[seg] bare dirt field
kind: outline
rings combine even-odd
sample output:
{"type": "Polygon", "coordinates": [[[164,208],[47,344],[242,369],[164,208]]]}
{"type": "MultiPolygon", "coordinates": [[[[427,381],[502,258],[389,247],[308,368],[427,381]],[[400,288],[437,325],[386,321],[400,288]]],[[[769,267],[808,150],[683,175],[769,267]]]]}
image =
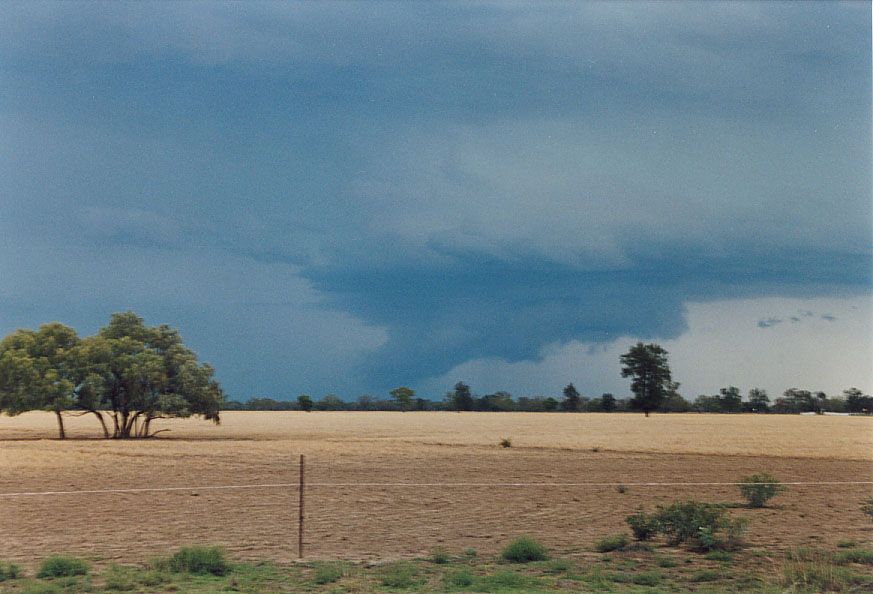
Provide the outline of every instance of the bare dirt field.
{"type": "MultiPolygon", "coordinates": [[[[92,417],[69,419],[69,440],[57,441],[53,416],[34,412],[15,418],[0,417],[0,493],[172,487],[187,487],[180,491],[0,496],[0,559],[26,562],[53,552],[75,553],[99,561],[138,561],[188,543],[222,544],[237,558],[293,559],[296,555],[297,487],[271,487],[212,490],[208,486],[297,483],[297,457],[307,455],[307,557],[379,559],[426,554],[439,545],[459,551],[469,547],[491,553],[516,534],[531,534],[566,554],[590,549],[593,539],[625,529],[625,515],[679,499],[740,503],[736,486],[642,486],[647,482],[731,482],[753,472],[768,471],[784,481],[873,481],[873,418],[730,415],[670,415],[475,413],[227,412],[220,427],[196,420],[162,422],[170,431],[150,440],[115,441],[96,439],[100,427],[92,417]],[[553,483],[621,483],[628,486],[623,494],[613,485],[560,486],[553,483]],[[513,439],[509,450],[497,446],[503,436],[513,439]],[[542,483],[522,486],[490,486],[486,483],[542,483]]],[[[732,514],[750,518],[748,542],[771,550],[810,544],[831,545],[844,538],[873,544],[873,524],[859,511],[861,501],[873,494],[871,485],[792,485],[765,510],[733,509],[732,514]]]]}

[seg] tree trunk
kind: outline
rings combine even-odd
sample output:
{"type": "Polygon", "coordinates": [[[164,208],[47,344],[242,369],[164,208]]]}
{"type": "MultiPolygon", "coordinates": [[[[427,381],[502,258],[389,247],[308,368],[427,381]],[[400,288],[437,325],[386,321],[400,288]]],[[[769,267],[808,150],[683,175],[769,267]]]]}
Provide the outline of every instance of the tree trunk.
{"type": "Polygon", "coordinates": [[[650,415],[650,411],[646,410],[645,412],[644,410],[644,414],[647,419],[650,415]]]}
{"type": "Polygon", "coordinates": [[[108,439],[110,437],[107,425],[103,416],[100,411],[91,411],[98,419],[100,422],[103,430],[104,438],[108,439]]]}
{"type": "Polygon", "coordinates": [[[62,415],[60,411],[55,411],[58,423],[59,435],[59,439],[63,440],[66,438],[63,420],[62,415]]]}

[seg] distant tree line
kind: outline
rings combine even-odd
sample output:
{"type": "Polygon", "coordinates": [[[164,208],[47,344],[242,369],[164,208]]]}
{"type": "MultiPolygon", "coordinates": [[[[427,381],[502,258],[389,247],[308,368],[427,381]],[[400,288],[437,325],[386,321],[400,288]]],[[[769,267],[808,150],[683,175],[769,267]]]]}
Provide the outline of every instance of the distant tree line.
{"type": "MultiPolygon", "coordinates": [[[[430,411],[509,412],[634,412],[639,410],[628,397],[617,398],[608,392],[596,397],[587,397],[579,393],[573,384],[568,384],[560,398],[549,396],[522,396],[515,398],[508,392],[500,391],[479,396],[472,393],[469,386],[460,382],[440,400],[417,398],[412,394],[408,404],[402,404],[392,397],[382,398],[364,395],[353,401],[347,401],[331,394],[317,401],[306,395],[295,401],[256,397],[246,402],[232,401],[225,403],[224,410],[278,411],[287,410],[352,411],[400,411],[405,410],[430,411]]],[[[873,410],[873,398],[854,388],[845,390],[841,396],[832,397],[793,388],[771,403],[766,391],[758,388],[749,389],[745,400],[737,387],[723,388],[718,395],[700,395],[693,401],[689,401],[674,391],[668,394],[653,412],[664,413],[761,413],[794,414],[802,412],[841,412],[868,414],[873,410]]]]}

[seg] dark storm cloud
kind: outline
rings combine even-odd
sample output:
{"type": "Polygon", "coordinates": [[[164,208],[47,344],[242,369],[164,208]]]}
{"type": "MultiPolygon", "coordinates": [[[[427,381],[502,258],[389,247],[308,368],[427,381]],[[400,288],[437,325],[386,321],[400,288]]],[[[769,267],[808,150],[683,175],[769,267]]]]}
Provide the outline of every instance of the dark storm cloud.
{"type": "Polygon", "coordinates": [[[0,257],[4,272],[3,330],[59,317],[94,327],[116,308],[141,305],[159,321],[177,319],[191,330],[234,394],[377,389],[436,375],[471,358],[533,359],[544,344],[573,339],[600,341],[623,334],[660,338],[682,333],[684,301],[768,295],[806,296],[870,292],[870,7],[852,4],[612,3],[559,4],[225,3],[7,3],[0,24],[1,75],[5,90],[0,108],[3,209],[0,228],[13,250],[0,257]],[[244,347],[231,345],[213,330],[236,310],[244,347]],[[302,354],[306,343],[337,344],[334,360],[302,354]],[[210,272],[196,275],[202,291],[182,291],[193,272],[184,262],[197,262],[210,272]],[[93,280],[58,291],[58,267],[70,277],[93,280]],[[276,308],[276,286],[268,279],[281,279],[288,292],[276,308]],[[339,365],[349,370],[341,381],[329,379],[339,365]]]}

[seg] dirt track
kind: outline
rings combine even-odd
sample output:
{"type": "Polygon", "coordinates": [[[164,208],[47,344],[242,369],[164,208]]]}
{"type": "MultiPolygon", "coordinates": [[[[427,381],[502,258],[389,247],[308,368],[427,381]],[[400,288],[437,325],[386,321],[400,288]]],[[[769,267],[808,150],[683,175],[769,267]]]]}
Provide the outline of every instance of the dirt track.
{"type": "MultiPolygon", "coordinates": [[[[625,529],[624,517],[640,506],[647,509],[679,498],[738,503],[737,487],[634,487],[637,482],[730,482],[753,472],[768,471],[785,481],[832,481],[873,480],[873,419],[678,415],[666,416],[595,415],[384,413],[228,413],[221,428],[196,421],[172,422],[172,432],[148,441],[53,440],[53,421],[49,415],[30,414],[18,419],[0,418],[0,492],[296,483],[298,454],[307,455],[307,554],[313,557],[381,558],[424,554],[439,544],[458,551],[470,546],[489,553],[518,533],[531,533],[564,552],[586,550],[597,537],[625,529]],[[622,495],[615,486],[363,486],[359,483],[501,483],[553,483],[557,482],[622,483],[630,485],[622,495]],[[503,449],[496,445],[500,436],[512,436],[513,448],[503,449]],[[778,455],[760,456],[762,450],[778,455]]],[[[237,557],[293,559],[296,551],[296,487],[254,489],[0,497],[0,559],[28,561],[51,552],[79,553],[96,560],[137,561],[186,543],[222,543],[237,557]]],[[[873,494],[873,486],[809,486],[793,486],[767,510],[732,510],[751,519],[748,540],[757,545],[780,548],[850,539],[873,544],[873,524],[859,512],[860,501],[873,494]]],[[[96,435],[95,422],[76,418],[69,432],[75,436],[96,435]]]]}

